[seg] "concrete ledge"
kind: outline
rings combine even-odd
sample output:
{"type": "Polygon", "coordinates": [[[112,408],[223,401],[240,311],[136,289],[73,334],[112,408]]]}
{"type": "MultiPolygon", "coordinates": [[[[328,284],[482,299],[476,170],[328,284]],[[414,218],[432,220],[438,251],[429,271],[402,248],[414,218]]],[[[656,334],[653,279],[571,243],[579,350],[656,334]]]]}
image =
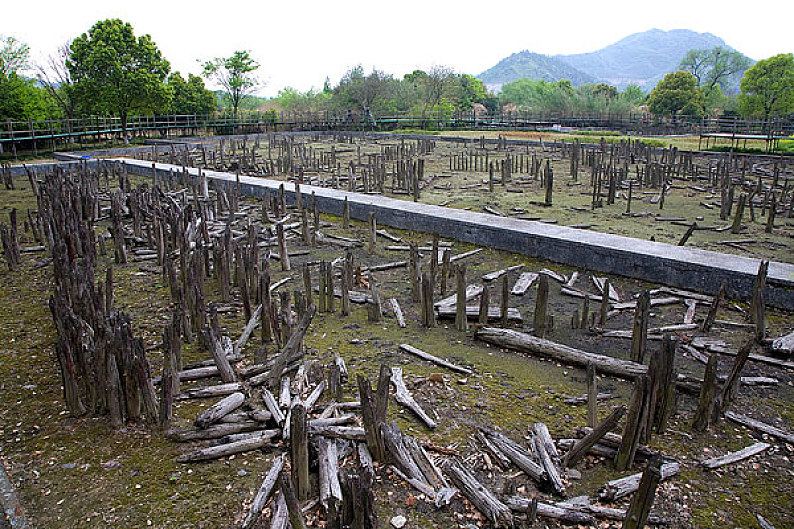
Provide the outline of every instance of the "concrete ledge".
{"type": "Polygon", "coordinates": [[[12,529],[27,529],[29,526],[18,498],[15,488],[10,480],[3,464],[0,462],[0,506],[4,512],[0,516],[0,529],[4,529],[9,526],[12,529]]]}
{"type": "MultiPolygon", "coordinates": [[[[301,185],[302,194],[315,193],[318,209],[323,212],[341,216],[344,199],[348,199],[351,217],[365,221],[372,210],[379,224],[427,233],[437,233],[444,237],[608,274],[613,274],[711,294],[716,293],[722,282],[726,281],[729,297],[743,299],[750,297],[760,260],[715,252],[553,225],[394,199],[378,195],[369,195],[307,185],[301,185]]],[[[766,299],[768,305],[794,311],[794,265],[772,261],[769,266],[766,299]]],[[[288,202],[294,203],[294,184],[261,178],[240,176],[241,193],[246,196],[260,198],[268,191],[274,194],[283,183],[288,202]]],[[[153,176],[152,162],[118,158],[107,163],[124,163],[130,173],[153,176]]],[[[236,183],[236,176],[230,173],[204,171],[208,178],[221,182],[236,183]]],[[[159,163],[155,167],[159,176],[164,177],[183,170],[181,166],[159,163]]],[[[191,176],[197,177],[198,169],[186,169],[191,176]]]]}

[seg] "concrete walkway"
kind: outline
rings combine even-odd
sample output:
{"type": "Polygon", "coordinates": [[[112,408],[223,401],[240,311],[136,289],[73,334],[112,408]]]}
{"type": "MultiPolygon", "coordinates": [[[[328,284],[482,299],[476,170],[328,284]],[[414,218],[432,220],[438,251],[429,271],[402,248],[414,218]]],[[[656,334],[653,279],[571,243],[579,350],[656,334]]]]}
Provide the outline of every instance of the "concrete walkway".
{"type": "MultiPolygon", "coordinates": [[[[751,295],[753,282],[761,260],[756,259],[584,230],[406,201],[378,195],[370,195],[302,184],[301,193],[308,196],[315,193],[318,210],[341,217],[344,199],[348,199],[351,218],[366,220],[372,210],[379,224],[426,233],[437,233],[441,236],[478,245],[548,260],[601,273],[618,275],[714,295],[725,280],[729,297],[743,299],[751,295]]],[[[794,311],[794,265],[772,261],[769,267],[766,297],[767,305],[794,311]]],[[[260,198],[267,192],[275,193],[283,183],[288,202],[294,203],[294,184],[254,177],[240,176],[241,193],[246,196],[260,198]]],[[[152,162],[120,158],[111,161],[125,164],[129,173],[153,176],[152,162]]],[[[209,179],[235,183],[235,174],[212,171],[203,171],[209,179]]],[[[182,166],[155,163],[159,177],[182,171],[182,166]]],[[[188,168],[189,175],[198,176],[198,169],[188,168]]]]}

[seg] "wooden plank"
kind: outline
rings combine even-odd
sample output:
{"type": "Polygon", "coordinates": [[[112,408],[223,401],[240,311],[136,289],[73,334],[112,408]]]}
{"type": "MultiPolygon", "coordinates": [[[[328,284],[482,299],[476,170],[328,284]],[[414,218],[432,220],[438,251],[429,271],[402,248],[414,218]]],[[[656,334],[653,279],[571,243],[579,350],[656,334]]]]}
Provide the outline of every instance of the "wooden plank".
{"type": "Polygon", "coordinates": [[[712,470],[726,465],[735,463],[756,455],[768,449],[771,445],[763,442],[758,442],[741,450],[728,453],[723,456],[708,459],[701,462],[701,465],[708,469],[712,470]]]}
{"type": "Polygon", "coordinates": [[[408,344],[400,344],[399,348],[404,351],[436,364],[454,371],[468,375],[472,375],[473,371],[469,369],[456,365],[419,349],[408,344]]]}

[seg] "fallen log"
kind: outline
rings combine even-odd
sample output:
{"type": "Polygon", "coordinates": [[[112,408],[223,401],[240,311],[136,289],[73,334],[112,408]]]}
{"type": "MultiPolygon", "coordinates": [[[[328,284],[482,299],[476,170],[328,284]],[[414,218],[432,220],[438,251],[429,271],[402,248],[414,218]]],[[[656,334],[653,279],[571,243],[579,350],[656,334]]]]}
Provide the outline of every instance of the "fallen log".
{"type": "Polygon", "coordinates": [[[481,428],[482,431],[510,461],[534,480],[539,483],[543,482],[548,479],[548,476],[543,468],[534,461],[530,453],[520,445],[498,432],[489,429],[481,428]]]}
{"type": "Polygon", "coordinates": [[[251,527],[257,522],[265,505],[272,494],[284,465],[285,454],[277,456],[261,485],[253,501],[248,514],[244,520],[241,527],[244,529],[251,527]]]}
{"type": "Polygon", "coordinates": [[[198,415],[195,421],[195,425],[199,428],[205,429],[212,424],[218,422],[226,415],[240,407],[243,403],[245,399],[245,395],[241,392],[237,392],[229,395],[203,411],[198,415]]]}
{"type": "Polygon", "coordinates": [[[205,429],[186,429],[170,430],[166,433],[166,437],[177,442],[186,442],[200,440],[218,439],[228,435],[257,430],[261,428],[261,424],[256,421],[248,421],[240,423],[219,423],[211,426],[205,429]]]}
{"type": "Polygon", "coordinates": [[[211,460],[261,448],[267,445],[271,441],[269,437],[263,436],[211,447],[194,451],[180,455],[175,460],[180,463],[185,463],[211,460]]]}
{"type": "Polygon", "coordinates": [[[586,367],[588,363],[593,362],[599,372],[630,379],[647,373],[647,366],[633,362],[594,353],[590,353],[514,330],[488,327],[482,327],[476,331],[475,336],[488,343],[526,353],[543,355],[565,363],[582,367],[586,367]]]}
{"type": "MultiPolygon", "coordinates": [[[[611,502],[629,495],[636,491],[639,487],[642,473],[637,473],[625,477],[609,481],[604,486],[599,493],[599,499],[611,502]]],[[[661,480],[665,480],[678,474],[680,470],[680,465],[676,462],[664,463],[661,467],[661,480]]]]}
{"type": "Polygon", "coordinates": [[[224,384],[195,388],[190,388],[175,396],[175,400],[182,400],[202,398],[211,398],[227,396],[241,391],[242,385],[237,382],[224,384]]]}
{"type": "Polygon", "coordinates": [[[391,367],[391,381],[395,388],[396,392],[394,396],[396,401],[415,413],[428,427],[432,429],[436,428],[437,424],[421,407],[412,396],[405,385],[402,374],[402,367],[391,367]]]}
{"type": "Polygon", "coordinates": [[[399,347],[401,350],[414,355],[443,367],[445,367],[451,370],[468,375],[472,375],[473,371],[469,369],[458,366],[447,361],[425,352],[408,344],[401,344],[399,347]]]}
{"type": "Polygon", "coordinates": [[[753,456],[768,449],[771,445],[763,442],[758,442],[741,450],[728,453],[723,456],[708,459],[701,462],[701,465],[708,469],[712,470],[730,464],[738,462],[753,456]]]}
{"type": "MultiPolygon", "coordinates": [[[[535,514],[540,517],[553,519],[563,524],[570,525],[586,525],[591,526],[596,524],[596,520],[593,516],[570,507],[537,502],[535,510],[535,514]]],[[[516,496],[512,496],[506,499],[507,504],[512,511],[519,512],[529,512],[533,509],[532,500],[525,498],[516,496]]]]}
{"type": "Polygon", "coordinates": [[[495,527],[513,527],[513,517],[510,508],[498,499],[467,470],[454,461],[448,460],[444,467],[450,478],[456,486],[483,515],[493,523],[495,527]]]}
{"type": "MultiPolygon", "coordinates": [[[[439,318],[454,318],[456,315],[456,307],[453,305],[441,305],[436,308],[436,313],[439,318]]],[[[507,313],[508,320],[514,322],[519,323],[523,323],[523,317],[518,308],[513,307],[509,307],[507,313]]],[[[480,315],[478,306],[470,305],[466,305],[466,317],[470,320],[478,320],[480,315]]],[[[489,306],[487,314],[488,320],[501,320],[501,307],[497,306],[489,306]]]]}
{"type": "Polygon", "coordinates": [[[539,274],[532,272],[523,272],[519,277],[511,290],[511,294],[516,295],[524,295],[529,288],[538,280],[539,274]]]}
{"type": "Polygon", "coordinates": [[[790,444],[794,444],[794,434],[788,432],[768,424],[734,412],[729,411],[725,413],[725,417],[733,421],[755,430],[769,435],[790,444]]]}

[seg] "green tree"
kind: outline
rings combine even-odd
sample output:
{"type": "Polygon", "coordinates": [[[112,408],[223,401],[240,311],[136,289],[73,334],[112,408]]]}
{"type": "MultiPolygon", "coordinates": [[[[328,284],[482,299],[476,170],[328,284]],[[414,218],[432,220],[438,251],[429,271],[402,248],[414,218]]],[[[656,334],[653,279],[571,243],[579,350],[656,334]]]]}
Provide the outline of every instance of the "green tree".
{"type": "Polygon", "coordinates": [[[735,84],[735,78],[751,66],[752,60],[738,52],[721,46],[717,46],[711,49],[689,50],[682,61],[679,67],[682,70],[690,72],[697,80],[697,85],[702,89],[707,100],[711,97],[713,92],[719,87],[723,93],[730,89],[731,79],[735,84]]]}
{"type": "Polygon", "coordinates": [[[121,120],[124,138],[127,142],[127,120],[131,112],[152,113],[167,107],[169,92],[164,82],[171,67],[149,35],[135,36],[131,25],[118,19],[109,19],[96,23],[88,32],[83,34],[72,42],[67,66],[74,83],[74,95],[81,106],[90,111],[118,116],[121,120]]]}
{"type": "Polygon", "coordinates": [[[779,54],[758,62],[746,71],[740,83],[741,93],[738,97],[739,108],[744,116],[759,116],[766,120],[774,116],[785,115],[794,112],[794,54],[779,54]]]}
{"type": "Polygon", "coordinates": [[[34,80],[24,78],[15,73],[8,76],[0,76],[0,118],[18,120],[29,119],[38,120],[45,119],[53,115],[57,109],[53,101],[41,87],[37,86],[34,80]]]}
{"type": "Polygon", "coordinates": [[[206,114],[212,112],[216,107],[216,94],[206,88],[202,78],[189,73],[187,82],[179,72],[173,72],[168,79],[168,86],[171,92],[171,97],[170,112],[177,114],[206,114]]]}
{"type": "Polygon", "coordinates": [[[620,98],[634,105],[639,105],[643,103],[646,99],[647,95],[643,89],[639,85],[635,84],[629,84],[619,95],[620,98]]]}
{"type": "Polygon", "coordinates": [[[203,64],[203,74],[205,78],[213,80],[222,87],[229,102],[232,107],[234,117],[236,118],[240,104],[246,96],[253,94],[261,84],[253,73],[261,66],[250,56],[249,51],[235,51],[232,56],[225,58],[216,58],[203,64]]]}
{"type": "Polygon", "coordinates": [[[8,77],[13,74],[18,74],[28,68],[29,54],[29,49],[28,45],[19,41],[11,36],[5,37],[0,34],[0,77],[8,77]]]}
{"type": "Polygon", "coordinates": [[[453,100],[456,110],[462,111],[466,111],[471,109],[475,103],[483,103],[488,96],[487,90],[484,84],[480,79],[468,74],[461,74],[456,76],[453,88],[453,100]]]}
{"type": "Polygon", "coordinates": [[[364,75],[363,68],[359,65],[346,72],[335,89],[334,94],[337,106],[350,109],[360,109],[365,113],[368,119],[372,120],[372,111],[392,111],[396,108],[393,96],[397,84],[391,75],[375,69],[368,75],[364,75]]]}
{"type": "Polygon", "coordinates": [[[686,71],[680,70],[666,75],[650,93],[648,101],[650,111],[654,114],[659,115],[669,114],[674,120],[677,114],[682,113],[689,115],[698,115],[702,113],[703,105],[703,93],[697,88],[697,81],[694,75],[686,71]]]}

